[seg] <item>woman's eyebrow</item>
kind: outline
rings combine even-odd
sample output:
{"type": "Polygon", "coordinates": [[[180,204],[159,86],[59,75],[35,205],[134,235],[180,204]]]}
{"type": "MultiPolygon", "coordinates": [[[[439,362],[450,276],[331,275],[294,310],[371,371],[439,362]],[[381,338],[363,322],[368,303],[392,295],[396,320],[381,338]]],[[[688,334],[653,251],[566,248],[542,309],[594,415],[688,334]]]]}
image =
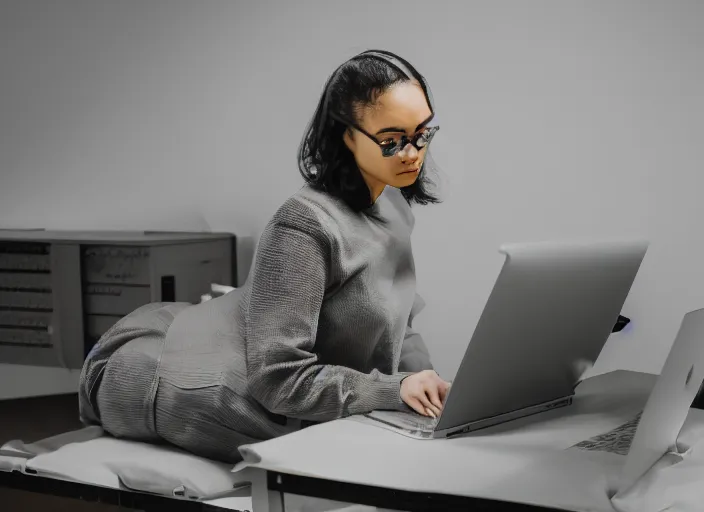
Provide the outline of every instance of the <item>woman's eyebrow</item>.
{"type": "MultiPolygon", "coordinates": [[[[395,132],[405,133],[405,129],[398,127],[388,127],[380,130],[376,132],[376,136],[377,135],[390,132],[397,133],[395,132]]],[[[433,112],[427,119],[422,122],[416,127],[414,131],[418,131],[432,120],[435,114],[433,112]]]]}

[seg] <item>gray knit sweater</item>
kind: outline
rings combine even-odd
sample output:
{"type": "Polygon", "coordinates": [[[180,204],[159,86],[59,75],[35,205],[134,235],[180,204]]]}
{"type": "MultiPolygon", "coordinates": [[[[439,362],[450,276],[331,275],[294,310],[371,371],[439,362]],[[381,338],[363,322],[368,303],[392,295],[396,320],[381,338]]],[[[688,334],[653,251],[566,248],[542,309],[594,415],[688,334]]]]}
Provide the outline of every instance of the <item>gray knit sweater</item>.
{"type": "Polygon", "coordinates": [[[156,303],[143,306],[117,322],[101,339],[86,359],[79,388],[80,413],[85,424],[100,424],[114,436],[149,441],[163,439],[192,452],[211,458],[239,461],[238,446],[285,434],[300,427],[300,420],[320,422],[377,409],[409,410],[400,398],[400,382],[404,374],[432,368],[423,339],[411,328],[412,319],[424,306],[416,292],[411,240],[414,217],[398,189],[387,188],[373,206],[383,223],[352,211],[345,203],[306,185],[284,203],[264,229],[248,280],[242,288],[201,304],[156,303]]]}
{"type": "Polygon", "coordinates": [[[387,187],[373,206],[385,224],[354,212],[342,201],[306,185],[277,211],[262,234],[251,274],[243,289],[240,303],[241,335],[245,342],[248,390],[255,399],[271,412],[293,418],[322,421],[378,409],[407,410],[400,396],[401,371],[413,372],[432,368],[424,342],[411,327],[412,318],[424,305],[417,294],[411,240],[414,218],[409,206],[398,189],[387,187]]]}

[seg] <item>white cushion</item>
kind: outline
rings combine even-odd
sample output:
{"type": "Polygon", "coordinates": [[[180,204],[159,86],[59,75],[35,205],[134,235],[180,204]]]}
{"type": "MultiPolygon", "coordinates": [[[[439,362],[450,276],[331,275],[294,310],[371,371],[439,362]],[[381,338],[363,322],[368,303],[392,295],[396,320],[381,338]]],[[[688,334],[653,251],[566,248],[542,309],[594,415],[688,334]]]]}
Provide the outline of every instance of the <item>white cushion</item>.
{"type": "Polygon", "coordinates": [[[30,444],[26,444],[20,440],[10,440],[0,447],[0,471],[24,471],[26,461],[39,454],[46,453],[53,451],[68,443],[86,441],[100,437],[104,435],[102,428],[95,426],[91,426],[76,431],[72,431],[47,438],[30,444]]]}
{"type": "Polygon", "coordinates": [[[20,440],[12,440],[5,443],[0,449],[4,452],[13,452],[18,456],[28,459],[37,455],[54,451],[67,444],[78,442],[83,442],[105,436],[105,434],[102,428],[98,426],[90,426],[79,430],[71,431],[47,438],[41,440],[33,443],[27,444],[20,440]]]}
{"type": "Polygon", "coordinates": [[[172,446],[153,445],[105,436],[90,441],[70,443],[52,452],[41,454],[27,461],[25,472],[111,488],[123,487],[137,491],[154,493],[166,496],[200,500],[223,495],[232,491],[238,478],[230,472],[232,466],[193,455],[172,446]]]}

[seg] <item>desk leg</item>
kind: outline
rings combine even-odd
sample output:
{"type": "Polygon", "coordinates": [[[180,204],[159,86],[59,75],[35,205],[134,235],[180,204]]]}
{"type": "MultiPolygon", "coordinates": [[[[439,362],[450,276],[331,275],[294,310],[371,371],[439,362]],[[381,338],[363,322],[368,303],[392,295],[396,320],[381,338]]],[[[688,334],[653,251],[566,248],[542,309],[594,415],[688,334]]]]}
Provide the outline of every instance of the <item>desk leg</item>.
{"type": "Polygon", "coordinates": [[[281,501],[281,494],[277,491],[272,491],[268,489],[267,476],[267,471],[254,468],[250,468],[246,471],[250,471],[248,478],[251,483],[251,491],[253,512],[283,512],[281,501]]]}

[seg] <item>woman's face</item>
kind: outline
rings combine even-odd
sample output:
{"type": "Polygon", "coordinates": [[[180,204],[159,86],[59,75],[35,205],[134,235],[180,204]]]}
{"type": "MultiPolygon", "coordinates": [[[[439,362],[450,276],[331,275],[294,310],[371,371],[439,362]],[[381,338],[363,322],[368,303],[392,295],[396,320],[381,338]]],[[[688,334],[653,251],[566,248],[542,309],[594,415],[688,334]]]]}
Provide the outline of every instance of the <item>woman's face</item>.
{"type": "MultiPolygon", "coordinates": [[[[410,138],[423,131],[432,118],[432,113],[421,87],[416,81],[398,83],[379,96],[375,105],[363,111],[358,122],[359,126],[374,137],[381,143],[391,143],[399,140],[404,135],[410,138]]],[[[409,142],[404,149],[394,156],[383,157],[381,147],[360,131],[351,128],[345,131],[344,142],[353,154],[363,176],[370,189],[373,201],[377,199],[387,185],[397,188],[409,186],[415,182],[427,151],[427,147],[418,150],[409,142]]]]}

